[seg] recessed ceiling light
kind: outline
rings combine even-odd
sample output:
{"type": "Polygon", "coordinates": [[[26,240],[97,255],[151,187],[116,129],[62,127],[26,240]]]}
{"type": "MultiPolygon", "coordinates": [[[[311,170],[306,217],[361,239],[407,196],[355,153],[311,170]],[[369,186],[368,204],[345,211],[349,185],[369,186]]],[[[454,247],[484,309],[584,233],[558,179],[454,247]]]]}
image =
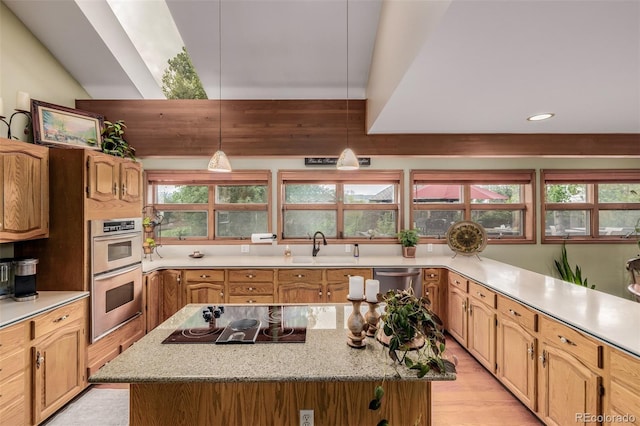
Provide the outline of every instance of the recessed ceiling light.
{"type": "Polygon", "coordinates": [[[528,121],[538,121],[545,120],[551,118],[556,114],[553,113],[543,113],[539,114],[533,115],[527,118],[528,121]]]}

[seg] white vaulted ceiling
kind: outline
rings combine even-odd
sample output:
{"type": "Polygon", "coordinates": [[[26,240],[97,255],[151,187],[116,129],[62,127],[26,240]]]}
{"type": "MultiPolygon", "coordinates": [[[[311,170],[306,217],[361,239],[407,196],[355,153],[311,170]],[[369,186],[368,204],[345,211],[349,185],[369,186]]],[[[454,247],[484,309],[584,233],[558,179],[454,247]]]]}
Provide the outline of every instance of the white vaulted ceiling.
{"type": "MultiPolygon", "coordinates": [[[[367,131],[375,133],[640,133],[640,0],[497,0],[349,0],[348,98],[367,99],[367,131]],[[557,114],[553,119],[534,123],[524,120],[531,114],[549,111],[557,114]]],[[[344,99],[347,95],[347,49],[346,0],[222,0],[222,99],[344,99]]],[[[164,95],[116,18],[106,0],[2,0],[95,99],[162,99],[164,95]]],[[[219,98],[218,2],[211,0],[165,0],[172,17],[210,99],[219,98]]]]}

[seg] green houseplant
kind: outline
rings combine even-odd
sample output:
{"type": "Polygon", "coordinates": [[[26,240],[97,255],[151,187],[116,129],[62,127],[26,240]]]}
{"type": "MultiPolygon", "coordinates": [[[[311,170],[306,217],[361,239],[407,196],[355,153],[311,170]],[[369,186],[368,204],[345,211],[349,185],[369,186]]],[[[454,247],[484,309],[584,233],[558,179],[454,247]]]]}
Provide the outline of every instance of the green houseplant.
{"type": "Polygon", "coordinates": [[[415,257],[416,250],[416,246],[419,241],[419,235],[417,230],[413,229],[406,229],[400,231],[397,235],[399,241],[403,247],[403,256],[406,257],[411,258],[415,257]]]}
{"type": "Polygon", "coordinates": [[[146,238],[142,245],[143,246],[143,250],[145,254],[149,254],[153,252],[153,250],[156,246],[156,243],[154,239],[149,237],[147,238],[146,238]]]}
{"type": "MultiPolygon", "coordinates": [[[[589,287],[587,278],[583,278],[581,269],[577,264],[574,271],[568,260],[566,246],[563,242],[561,256],[560,260],[554,260],[554,262],[556,269],[563,280],[582,286],[589,287]]],[[[590,288],[594,289],[596,285],[591,285],[590,288]]]]}
{"type": "MultiPolygon", "coordinates": [[[[429,298],[424,297],[417,298],[410,287],[408,290],[391,290],[383,295],[378,295],[378,299],[386,304],[384,311],[381,316],[382,325],[379,329],[376,338],[388,347],[388,355],[394,362],[396,366],[403,365],[411,370],[415,370],[417,378],[422,378],[432,369],[441,373],[454,373],[456,369],[455,364],[444,357],[445,347],[445,337],[443,333],[443,324],[440,318],[431,310],[429,298]]],[[[374,391],[374,396],[369,405],[370,410],[379,410],[384,392],[383,385],[378,385],[374,391]]],[[[389,423],[384,419],[377,424],[381,426],[389,423]]]]}
{"type": "Polygon", "coordinates": [[[135,161],[135,148],[129,145],[127,141],[124,138],[124,134],[126,127],[124,120],[119,120],[114,122],[106,121],[104,123],[104,127],[101,133],[102,139],[101,149],[104,152],[111,155],[125,158],[128,157],[135,161]]]}

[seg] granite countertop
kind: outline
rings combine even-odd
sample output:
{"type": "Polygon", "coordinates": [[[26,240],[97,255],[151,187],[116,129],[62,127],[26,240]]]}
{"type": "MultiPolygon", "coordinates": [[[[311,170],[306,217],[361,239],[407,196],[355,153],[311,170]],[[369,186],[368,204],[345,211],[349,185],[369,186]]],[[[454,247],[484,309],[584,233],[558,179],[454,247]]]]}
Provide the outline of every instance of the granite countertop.
{"type": "Polygon", "coordinates": [[[39,291],[37,299],[30,301],[18,302],[10,298],[0,300],[0,329],[20,321],[25,320],[42,313],[56,308],[89,296],[89,292],[73,291],[39,291]]]}
{"type": "Polygon", "coordinates": [[[640,304],[605,293],[483,257],[439,255],[407,258],[398,255],[382,256],[362,256],[358,258],[347,256],[319,256],[315,261],[309,256],[286,258],[282,256],[250,256],[244,255],[206,256],[198,260],[187,257],[188,247],[183,247],[184,253],[173,251],[163,257],[144,261],[142,269],[146,272],[158,269],[243,268],[269,268],[390,267],[424,267],[445,268],[465,276],[529,307],[636,357],[640,357],[640,334],[637,326],[640,322],[640,304]]]}
{"type": "Polygon", "coordinates": [[[351,305],[322,304],[309,306],[309,323],[305,343],[266,343],[222,345],[210,343],[182,344],[162,344],[161,342],[186,320],[206,305],[188,305],[140,340],[88,379],[93,383],[205,382],[319,381],[418,380],[455,380],[455,373],[438,374],[432,371],[422,379],[417,378],[414,371],[410,371],[401,366],[396,371],[382,344],[373,338],[368,338],[365,349],[353,349],[347,345],[346,319],[351,312],[351,305]]]}

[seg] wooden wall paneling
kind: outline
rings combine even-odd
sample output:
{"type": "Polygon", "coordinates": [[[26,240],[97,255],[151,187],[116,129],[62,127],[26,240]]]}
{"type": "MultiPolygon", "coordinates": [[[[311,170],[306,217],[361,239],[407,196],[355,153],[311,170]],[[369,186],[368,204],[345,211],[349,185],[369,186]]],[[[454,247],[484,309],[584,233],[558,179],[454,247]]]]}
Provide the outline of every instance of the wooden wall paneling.
{"type": "MultiPolygon", "coordinates": [[[[365,122],[366,100],[349,100],[349,146],[361,156],[542,156],[629,156],[640,157],[640,134],[373,134],[366,134],[365,122]]],[[[346,144],[346,100],[234,100],[222,101],[222,148],[228,156],[338,156],[346,144]]],[[[218,100],[76,100],[76,108],[103,114],[110,120],[124,119],[127,125],[127,141],[136,148],[136,155],[140,157],[192,156],[210,156],[218,145],[218,100]]]]}

